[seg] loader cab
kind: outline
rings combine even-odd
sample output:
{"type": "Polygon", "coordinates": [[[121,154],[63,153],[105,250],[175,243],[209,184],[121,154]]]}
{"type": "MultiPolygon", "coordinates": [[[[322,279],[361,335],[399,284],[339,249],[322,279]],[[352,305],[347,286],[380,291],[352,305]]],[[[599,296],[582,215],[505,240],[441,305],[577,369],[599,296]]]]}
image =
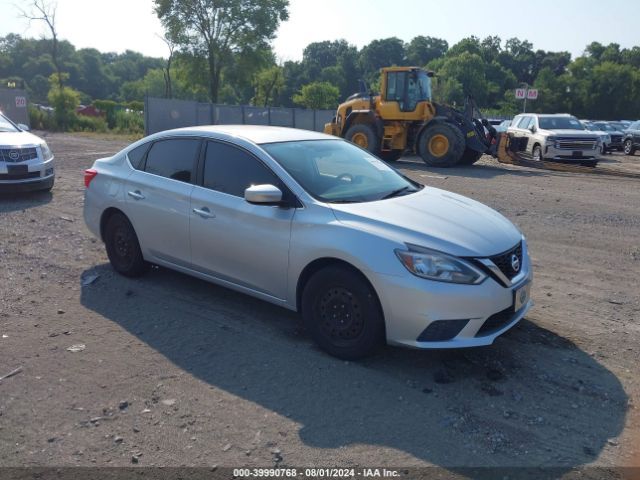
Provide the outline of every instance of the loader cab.
{"type": "Polygon", "coordinates": [[[421,101],[431,101],[431,82],[430,73],[418,68],[383,69],[382,82],[382,102],[387,103],[396,102],[400,112],[414,112],[421,101]]]}

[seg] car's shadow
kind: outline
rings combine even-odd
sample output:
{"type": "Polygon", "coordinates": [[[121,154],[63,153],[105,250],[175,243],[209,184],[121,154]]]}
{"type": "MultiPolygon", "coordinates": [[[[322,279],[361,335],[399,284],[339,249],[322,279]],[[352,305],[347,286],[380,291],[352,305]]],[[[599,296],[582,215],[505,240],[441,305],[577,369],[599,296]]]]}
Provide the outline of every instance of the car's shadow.
{"type": "Polygon", "coordinates": [[[14,193],[4,192],[0,192],[0,214],[24,210],[44,205],[50,202],[53,197],[52,192],[48,191],[18,192],[14,193]]]}
{"type": "Polygon", "coordinates": [[[459,166],[451,168],[439,168],[427,166],[419,157],[413,156],[406,156],[391,164],[394,167],[401,170],[405,173],[410,173],[438,177],[442,176],[451,177],[463,177],[483,179],[487,179],[506,175],[512,177],[534,177],[554,175],[568,175],[564,172],[556,172],[549,170],[519,167],[500,164],[496,160],[491,163],[479,163],[469,166],[459,166]]]}
{"type": "MultiPolygon", "coordinates": [[[[84,275],[99,273],[98,281],[82,288],[81,304],[122,327],[194,377],[286,417],[300,425],[299,436],[305,445],[323,449],[368,445],[382,446],[448,469],[463,472],[466,467],[490,466],[522,467],[557,466],[563,472],[594,461],[610,438],[620,435],[626,417],[627,397],[617,377],[570,341],[525,319],[491,347],[451,351],[420,351],[387,347],[374,357],[358,362],[342,362],[316,349],[301,328],[296,314],[223,288],[164,269],[154,269],[142,279],[132,280],[116,275],[107,264],[85,271],[84,275]]],[[[558,471],[548,474],[539,471],[535,478],[554,478],[558,471]]]]}

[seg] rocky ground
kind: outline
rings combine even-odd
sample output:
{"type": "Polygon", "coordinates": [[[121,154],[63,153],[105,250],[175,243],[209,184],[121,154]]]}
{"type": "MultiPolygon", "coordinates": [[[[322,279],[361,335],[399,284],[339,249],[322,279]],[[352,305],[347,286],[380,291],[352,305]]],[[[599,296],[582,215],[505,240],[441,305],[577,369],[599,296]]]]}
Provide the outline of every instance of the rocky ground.
{"type": "MultiPolygon", "coordinates": [[[[517,223],[528,237],[535,270],[533,297],[537,304],[524,321],[490,347],[456,351],[415,351],[387,347],[376,356],[357,363],[334,360],[314,347],[294,313],[165,269],[155,269],[137,281],[117,276],[109,267],[102,243],[89,234],[82,220],[83,172],[97,158],[110,155],[128,143],[124,140],[50,133],[46,139],[57,157],[58,177],[52,193],[0,196],[0,377],[19,369],[15,374],[0,381],[0,466],[341,466],[439,466],[454,474],[469,466],[556,466],[562,472],[593,465],[607,468],[640,465],[640,422],[635,404],[640,394],[638,359],[640,352],[640,179],[542,171],[501,165],[488,157],[473,167],[446,170],[430,169],[413,157],[396,162],[399,168],[418,181],[472,197],[495,208],[517,223]]],[[[640,158],[615,154],[604,163],[640,171],[640,158]]]]}

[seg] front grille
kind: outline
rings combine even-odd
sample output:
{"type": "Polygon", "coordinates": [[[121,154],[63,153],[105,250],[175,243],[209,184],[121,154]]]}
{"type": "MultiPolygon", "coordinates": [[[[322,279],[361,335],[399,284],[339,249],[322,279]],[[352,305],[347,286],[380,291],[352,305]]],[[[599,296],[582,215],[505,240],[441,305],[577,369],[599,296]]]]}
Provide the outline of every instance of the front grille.
{"type": "Polygon", "coordinates": [[[34,171],[36,172],[30,172],[18,174],[10,174],[4,173],[0,174],[0,180],[23,180],[32,178],[36,178],[40,177],[40,172],[38,171],[34,171]]]}
{"type": "Polygon", "coordinates": [[[489,258],[501,271],[509,280],[513,279],[522,269],[523,265],[522,244],[521,242],[510,250],[506,252],[489,258]],[[518,270],[514,270],[512,264],[512,257],[515,253],[517,257],[519,266],[518,270]]]}
{"type": "Polygon", "coordinates": [[[513,318],[515,312],[513,307],[510,307],[493,315],[488,318],[480,328],[474,337],[482,337],[490,335],[498,331],[503,328],[510,323],[513,318]]]}
{"type": "Polygon", "coordinates": [[[622,135],[611,135],[611,142],[614,143],[621,143],[623,138],[622,135]]]}
{"type": "Polygon", "coordinates": [[[38,158],[37,151],[35,147],[28,147],[24,148],[0,148],[0,160],[9,163],[17,163],[26,161],[38,158]]]}
{"type": "Polygon", "coordinates": [[[565,137],[561,137],[556,140],[556,148],[560,149],[569,150],[594,150],[597,144],[597,139],[593,138],[565,137]]]}

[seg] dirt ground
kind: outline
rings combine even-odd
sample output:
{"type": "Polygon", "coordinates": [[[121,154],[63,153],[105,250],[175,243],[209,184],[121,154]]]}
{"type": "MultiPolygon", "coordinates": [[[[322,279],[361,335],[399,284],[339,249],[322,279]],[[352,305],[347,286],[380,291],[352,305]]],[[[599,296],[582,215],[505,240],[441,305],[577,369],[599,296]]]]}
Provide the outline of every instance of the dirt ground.
{"type": "MultiPolygon", "coordinates": [[[[21,366],[20,372],[0,382],[0,466],[328,466],[347,467],[380,466],[411,467],[434,465],[454,474],[472,466],[553,466],[564,472],[587,466],[613,467],[640,466],[640,438],[638,358],[640,354],[640,180],[506,167],[487,157],[474,167],[431,170],[412,157],[397,162],[398,167],[419,182],[464,194],[492,206],[516,223],[527,234],[534,266],[534,307],[525,320],[489,347],[455,351],[416,351],[389,347],[363,362],[344,362],[325,355],[312,344],[294,313],[211,284],[163,269],[153,269],[147,276],[133,281],[117,275],[110,269],[102,243],[89,234],[82,219],[83,171],[97,158],[111,155],[129,142],[120,139],[51,134],[45,137],[57,158],[57,179],[53,192],[0,196],[0,377],[21,366]],[[85,345],[83,351],[69,351],[73,345],[85,345]]],[[[615,154],[606,161],[640,171],[640,158],[615,154]]]]}

